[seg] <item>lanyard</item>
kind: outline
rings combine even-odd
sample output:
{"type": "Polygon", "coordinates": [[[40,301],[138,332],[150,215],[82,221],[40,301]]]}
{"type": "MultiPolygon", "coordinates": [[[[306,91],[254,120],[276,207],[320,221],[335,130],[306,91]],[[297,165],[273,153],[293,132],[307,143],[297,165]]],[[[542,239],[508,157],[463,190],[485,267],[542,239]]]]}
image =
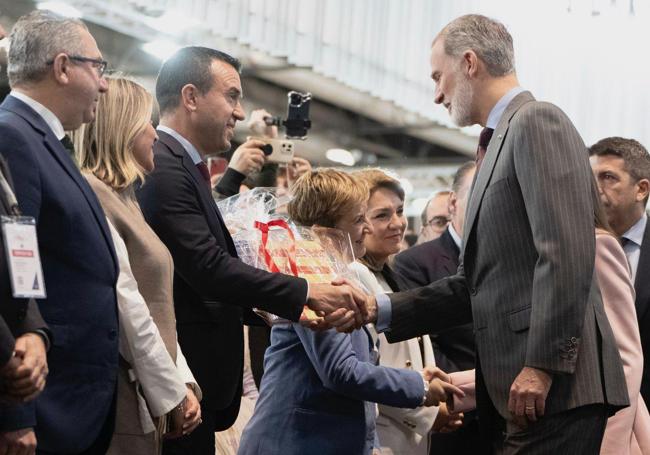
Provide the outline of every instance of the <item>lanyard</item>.
{"type": "Polygon", "coordinates": [[[4,194],[12,215],[19,216],[21,215],[17,200],[14,193],[9,184],[2,171],[0,169],[0,186],[3,190],[4,194]]]}

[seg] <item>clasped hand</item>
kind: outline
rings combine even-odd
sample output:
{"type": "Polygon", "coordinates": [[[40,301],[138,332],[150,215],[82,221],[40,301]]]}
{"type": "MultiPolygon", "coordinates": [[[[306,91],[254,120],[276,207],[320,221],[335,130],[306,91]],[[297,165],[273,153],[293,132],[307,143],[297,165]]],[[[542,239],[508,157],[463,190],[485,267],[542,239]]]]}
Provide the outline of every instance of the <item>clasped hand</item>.
{"type": "Polygon", "coordinates": [[[307,304],[320,318],[316,320],[301,319],[301,324],[315,330],[324,330],[334,327],[337,331],[348,333],[363,326],[368,320],[367,302],[368,296],[347,280],[343,279],[338,279],[329,284],[310,284],[307,304]]]}
{"type": "Polygon", "coordinates": [[[425,380],[429,382],[429,386],[424,405],[427,406],[438,406],[441,402],[444,403],[454,395],[462,398],[466,395],[461,389],[451,383],[451,378],[444,372],[436,367],[427,367],[422,371],[422,375],[425,380]]]}
{"type": "Polygon", "coordinates": [[[40,394],[44,389],[48,372],[45,344],[41,336],[35,333],[27,333],[17,338],[15,343],[14,354],[4,367],[0,371],[0,379],[3,391],[0,396],[0,400],[15,403],[28,402],[40,394]]]}

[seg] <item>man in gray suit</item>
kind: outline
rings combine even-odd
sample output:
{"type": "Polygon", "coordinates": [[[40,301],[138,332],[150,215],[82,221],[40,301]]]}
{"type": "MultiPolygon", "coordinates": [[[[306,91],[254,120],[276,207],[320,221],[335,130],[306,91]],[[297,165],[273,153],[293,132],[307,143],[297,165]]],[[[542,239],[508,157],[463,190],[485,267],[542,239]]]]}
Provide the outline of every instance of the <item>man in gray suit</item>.
{"type": "Polygon", "coordinates": [[[608,415],[629,404],[621,362],[594,277],[595,239],[591,190],[592,178],[586,148],[574,126],[559,108],[536,100],[520,87],[515,73],[512,38],[503,25],[482,15],[466,15],[449,23],[433,41],[431,58],[432,78],[436,85],[435,102],[444,105],[458,126],[477,124],[484,126],[477,152],[478,170],[468,206],[464,229],[462,259],[457,274],[416,290],[375,297],[377,305],[370,304],[371,316],[391,342],[441,330],[473,320],[477,347],[477,401],[480,424],[496,453],[554,453],[598,454],[608,415]]]}

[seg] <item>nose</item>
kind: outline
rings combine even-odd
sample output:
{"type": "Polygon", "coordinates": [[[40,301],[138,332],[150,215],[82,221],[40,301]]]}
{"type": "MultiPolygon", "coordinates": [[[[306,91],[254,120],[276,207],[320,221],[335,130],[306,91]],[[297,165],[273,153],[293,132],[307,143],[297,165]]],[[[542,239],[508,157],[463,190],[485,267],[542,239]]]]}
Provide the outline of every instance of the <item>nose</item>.
{"type": "Polygon", "coordinates": [[[243,121],[246,117],[246,115],[241,104],[241,102],[238,102],[233,112],[233,115],[237,121],[243,121]]]}
{"type": "Polygon", "coordinates": [[[108,90],[108,83],[105,77],[103,75],[99,80],[99,92],[102,93],[106,93],[108,90]]]}
{"type": "Polygon", "coordinates": [[[370,223],[367,217],[365,215],[364,218],[364,223],[363,232],[369,235],[373,233],[372,225],[370,223]]]}
{"type": "Polygon", "coordinates": [[[435,89],[434,96],[434,101],[436,104],[440,104],[443,102],[444,98],[443,94],[438,85],[437,84],[435,89]]]}

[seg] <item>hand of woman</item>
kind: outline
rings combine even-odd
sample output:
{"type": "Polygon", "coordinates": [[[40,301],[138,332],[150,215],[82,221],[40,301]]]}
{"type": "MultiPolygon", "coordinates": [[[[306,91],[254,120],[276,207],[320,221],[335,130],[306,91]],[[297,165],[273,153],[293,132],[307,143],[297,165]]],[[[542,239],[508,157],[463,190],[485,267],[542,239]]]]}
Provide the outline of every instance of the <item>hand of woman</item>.
{"type": "Polygon", "coordinates": [[[435,433],[448,433],[456,430],[462,426],[464,416],[463,413],[458,413],[450,412],[446,404],[447,403],[440,403],[438,413],[431,430],[435,433]]]}
{"type": "Polygon", "coordinates": [[[188,385],[188,390],[185,402],[186,402],[184,418],[184,422],[182,426],[182,432],[184,436],[194,431],[202,422],[201,415],[201,409],[197,398],[192,389],[188,385]]]}

